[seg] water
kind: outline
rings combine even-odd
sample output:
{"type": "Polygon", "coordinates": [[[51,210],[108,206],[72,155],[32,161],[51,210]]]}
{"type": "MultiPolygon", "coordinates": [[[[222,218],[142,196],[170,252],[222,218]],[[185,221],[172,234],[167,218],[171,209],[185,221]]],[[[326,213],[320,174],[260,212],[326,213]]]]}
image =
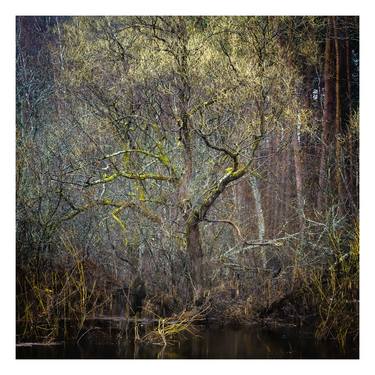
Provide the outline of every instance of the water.
{"type": "Polygon", "coordinates": [[[119,325],[114,323],[100,328],[91,329],[80,341],[79,345],[65,344],[50,346],[33,346],[29,347],[17,346],[16,353],[17,359],[139,359],[154,359],[158,358],[171,359],[311,359],[359,358],[358,349],[348,347],[345,352],[340,351],[333,341],[317,342],[310,333],[294,328],[288,328],[268,329],[256,326],[235,328],[231,327],[205,326],[200,328],[198,334],[181,337],[175,343],[164,348],[151,344],[134,344],[133,330],[123,322],[119,325]]]}

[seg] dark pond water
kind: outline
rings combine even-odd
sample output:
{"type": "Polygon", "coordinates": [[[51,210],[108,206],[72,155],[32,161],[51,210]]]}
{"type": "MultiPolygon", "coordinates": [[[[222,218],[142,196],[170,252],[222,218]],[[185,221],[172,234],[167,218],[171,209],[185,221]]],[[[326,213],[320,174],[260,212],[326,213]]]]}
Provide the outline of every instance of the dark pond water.
{"type": "Polygon", "coordinates": [[[134,344],[134,340],[131,334],[132,330],[123,323],[90,330],[80,341],[79,345],[65,344],[50,346],[16,346],[16,359],[154,359],[158,358],[171,359],[338,359],[349,358],[354,359],[359,357],[358,349],[348,347],[345,352],[340,351],[334,342],[327,341],[323,342],[318,342],[308,333],[295,328],[288,328],[268,329],[254,326],[237,328],[212,326],[201,327],[197,335],[182,336],[175,344],[169,345],[164,349],[159,346],[151,344],[134,344]]]}

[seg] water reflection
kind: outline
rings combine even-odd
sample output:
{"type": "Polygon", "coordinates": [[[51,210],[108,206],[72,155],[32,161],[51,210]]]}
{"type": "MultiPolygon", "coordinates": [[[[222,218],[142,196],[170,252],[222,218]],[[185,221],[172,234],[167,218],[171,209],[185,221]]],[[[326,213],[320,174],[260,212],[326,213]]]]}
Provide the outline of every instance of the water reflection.
{"type": "MultiPolygon", "coordinates": [[[[17,358],[61,358],[104,359],[108,358],[129,359],[154,359],[158,358],[173,359],[181,358],[188,359],[249,359],[336,358],[358,358],[358,350],[348,347],[346,352],[341,352],[334,342],[316,342],[311,335],[296,329],[267,329],[256,327],[243,327],[239,328],[223,327],[202,327],[197,335],[182,338],[172,345],[165,348],[155,345],[148,345],[137,343],[134,339],[134,329],[125,321],[118,324],[110,325],[104,329],[94,329],[87,333],[78,345],[66,345],[47,347],[17,347],[17,358]]],[[[146,327],[141,327],[142,333],[146,331],[146,327]]]]}

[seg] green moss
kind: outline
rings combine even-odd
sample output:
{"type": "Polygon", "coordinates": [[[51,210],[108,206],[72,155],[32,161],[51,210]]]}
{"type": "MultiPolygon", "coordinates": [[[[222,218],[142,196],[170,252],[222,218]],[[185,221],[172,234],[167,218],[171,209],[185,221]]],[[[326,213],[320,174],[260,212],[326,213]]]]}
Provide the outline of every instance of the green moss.
{"type": "Polygon", "coordinates": [[[104,183],[108,182],[112,182],[114,180],[118,177],[118,175],[116,172],[115,174],[108,176],[104,175],[103,179],[102,177],[102,182],[104,183]]]}
{"type": "Polygon", "coordinates": [[[163,164],[164,165],[168,167],[170,165],[170,161],[167,155],[161,155],[160,154],[159,159],[163,164]]]}
{"type": "Polygon", "coordinates": [[[246,168],[244,167],[238,169],[237,170],[232,172],[231,175],[232,176],[235,178],[239,178],[240,177],[246,172],[246,168]]]}
{"type": "Polygon", "coordinates": [[[232,174],[233,170],[233,167],[229,167],[225,169],[225,172],[228,173],[232,174]]]}
{"type": "Polygon", "coordinates": [[[111,214],[114,219],[119,225],[124,233],[126,230],[126,226],[125,224],[118,215],[122,209],[122,207],[118,207],[120,208],[116,208],[111,214]]]}

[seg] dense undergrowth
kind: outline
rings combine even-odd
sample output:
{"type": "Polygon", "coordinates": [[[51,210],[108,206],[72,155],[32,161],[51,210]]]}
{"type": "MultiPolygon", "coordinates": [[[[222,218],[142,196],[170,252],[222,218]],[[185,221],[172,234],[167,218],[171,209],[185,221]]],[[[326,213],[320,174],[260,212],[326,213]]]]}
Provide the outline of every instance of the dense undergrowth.
{"type": "MultiPolygon", "coordinates": [[[[328,264],[305,268],[295,265],[288,274],[286,271],[274,278],[267,274],[258,273],[258,283],[264,294],[249,294],[249,285],[242,285],[236,280],[223,280],[221,284],[214,287],[204,289],[199,299],[183,300],[177,295],[173,295],[149,288],[146,297],[142,302],[143,308],[141,313],[137,313],[136,317],[154,321],[157,327],[144,338],[145,342],[153,342],[166,345],[177,333],[194,331],[194,324],[210,320],[225,324],[247,325],[252,323],[307,325],[314,328],[317,339],[335,339],[343,349],[346,344],[358,339],[359,331],[359,238],[358,225],[351,234],[341,231],[330,231],[329,238],[333,254],[328,264]]],[[[47,342],[58,340],[79,340],[83,333],[83,328],[87,319],[105,315],[122,315],[130,317],[134,316],[129,295],[120,301],[115,298],[120,285],[102,272],[97,264],[88,261],[70,241],[65,240],[66,258],[65,264],[48,271],[35,273],[32,266],[17,269],[17,342],[32,340],[47,342]],[[118,303],[124,303],[127,308],[119,308],[118,303]]]]}
{"type": "Polygon", "coordinates": [[[339,232],[330,232],[330,243],[334,251],[334,257],[327,267],[322,267],[314,269],[310,276],[309,281],[306,285],[306,289],[312,300],[312,305],[316,308],[318,315],[316,334],[317,338],[335,338],[343,349],[348,339],[357,340],[359,335],[359,228],[356,224],[349,236],[339,232]]]}

